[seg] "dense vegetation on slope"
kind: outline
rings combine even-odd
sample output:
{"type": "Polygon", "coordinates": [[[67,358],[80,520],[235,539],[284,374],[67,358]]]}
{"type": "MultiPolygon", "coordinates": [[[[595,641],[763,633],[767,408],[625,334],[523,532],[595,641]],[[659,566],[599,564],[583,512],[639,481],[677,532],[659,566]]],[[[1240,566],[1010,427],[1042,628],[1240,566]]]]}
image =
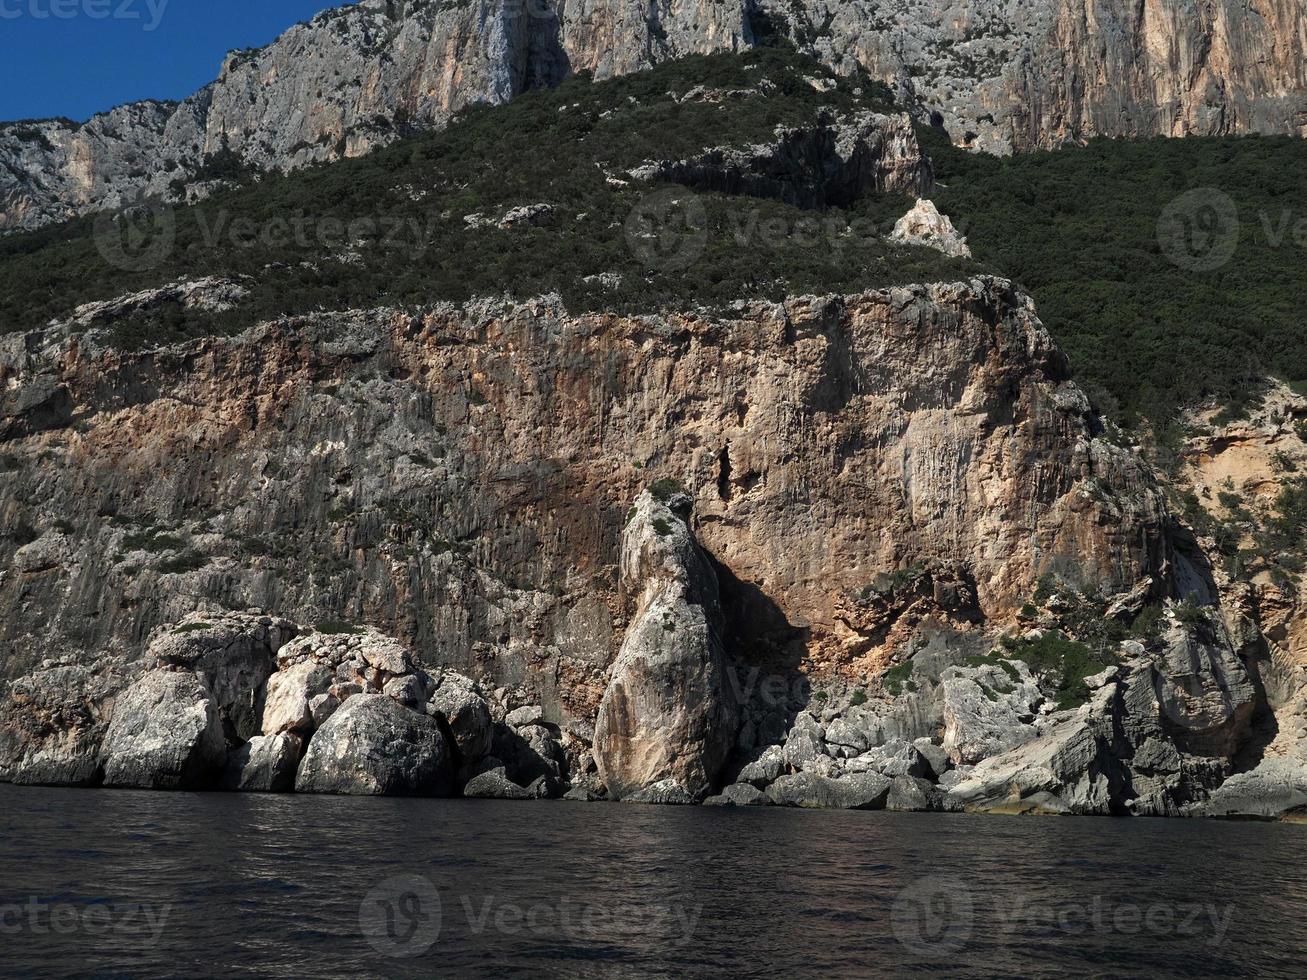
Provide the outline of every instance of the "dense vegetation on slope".
{"type": "Polygon", "coordinates": [[[1260,379],[1269,373],[1292,382],[1307,378],[1307,346],[1301,300],[1307,293],[1307,186],[1298,176],[1307,172],[1307,141],[1276,137],[1127,141],[1099,140],[1084,146],[1001,159],[958,152],[934,131],[919,133],[942,181],[935,201],[964,230],[978,259],[1012,276],[1035,295],[1042,320],[1069,355],[1077,375],[1103,409],[1127,423],[1141,415],[1161,424],[1180,408],[1215,401],[1238,407],[1256,393],[1260,379]]]}
{"type": "MultiPolygon", "coordinates": [[[[886,283],[954,277],[967,267],[928,249],[890,246],[882,236],[911,202],[876,195],[818,215],[776,201],[702,194],[699,215],[668,214],[667,234],[703,229],[691,263],[652,263],[631,244],[631,216],[656,187],[622,178],[625,171],[649,159],[679,159],[705,148],[770,141],[779,125],[806,125],[861,109],[891,109],[888,90],[864,80],[842,79],[792,52],[770,49],[734,56],[695,57],[597,85],[578,77],[551,91],[530,93],[505,106],[469,110],[445,131],[413,137],[359,159],[280,176],[271,174],[164,216],[175,225],[175,243],[148,270],[125,271],[108,262],[95,245],[107,219],[88,219],[0,241],[0,324],[6,330],[30,329],[67,314],[75,304],[188,277],[241,274],[252,279],[252,294],[234,310],[216,316],[177,309],[118,326],[136,339],[164,340],[216,330],[236,330],[272,316],[323,309],[431,303],[507,292],[521,298],[557,290],[574,312],[590,309],[642,311],[815,291],[850,291],[886,283]],[[494,224],[507,209],[532,204],[549,204],[556,210],[539,224],[504,230],[494,224]],[[489,224],[471,227],[465,218],[479,213],[489,224]],[[714,91],[705,97],[692,94],[696,86],[714,91]]],[[[238,168],[215,158],[213,176],[238,176],[238,168]]]]}
{"type": "MultiPolygon", "coordinates": [[[[1250,398],[1264,374],[1307,380],[1307,344],[1302,341],[1297,299],[1307,292],[1307,184],[1307,142],[1277,138],[1111,141],[1002,159],[959,152],[935,130],[918,131],[942,181],[935,200],[968,235],[978,263],[954,262],[928,250],[892,246],[882,237],[908,202],[874,195],[840,208],[806,212],[776,201],[697,194],[699,245],[688,262],[652,263],[632,242],[632,220],[655,187],[623,179],[625,171],[647,160],[685,157],[707,147],[767,141],[777,125],[807,125],[863,108],[888,109],[888,91],[866,79],[841,79],[791,51],[774,48],[733,56],[694,57],[594,86],[582,77],[500,107],[471,109],[444,132],[411,137],[364,158],[286,175],[244,175],[234,156],[218,154],[210,162],[211,177],[245,180],[199,205],[165,211],[172,243],[148,268],[122,269],[103,254],[106,218],[88,219],[0,240],[0,332],[35,328],[83,303],[182,278],[216,275],[247,276],[252,294],[233,310],[216,315],[172,308],[118,322],[120,340],[163,341],[200,333],[238,330],[267,317],[323,309],[429,303],[508,293],[520,298],[557,290],[572,310],[642,311],[953,277],[981,268],[1011,276],[1035,295],[1041,315],[1100,407],[1121,421],[1169,422],[1180,408],[1211,401],[1238,404],[1250,398]],[[495,227],[508,208],[539,203],[555,207],[537,226],[495,227]],[[487,223],[471,227],[464,218],[479,213],[487,223]]],[[[675,245],[688,217],[653,213],[656,243],[675,245]]]]}

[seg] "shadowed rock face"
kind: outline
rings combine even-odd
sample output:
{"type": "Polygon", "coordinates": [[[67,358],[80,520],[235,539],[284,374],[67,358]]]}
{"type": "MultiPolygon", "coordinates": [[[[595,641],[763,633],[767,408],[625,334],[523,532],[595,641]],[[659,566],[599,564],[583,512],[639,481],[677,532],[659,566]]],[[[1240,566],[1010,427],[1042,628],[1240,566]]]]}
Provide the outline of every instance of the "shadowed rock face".
{"type": "Polygon", "coordinates": [[[647,491],[636,501],[623,535],[621,562],[622,589],[634,597],[634,613],[600,706],[595,728],[594,755],[601,779],[612,797],[622,799],[655,784],[670,782],[692,801],[704,798],[716,787],[719,773],[734,745],[738,718],[722,638],[723,620],[716,576],[706,556],[701,551],[688,524],[691,502],[689,495],[665,485],[656,485],[657,494],[647,491]]]}
{"type": "Polygon", "coordinates": [[[383,311],[284,320],[237,336],[142,352],[117,351],[94,334],[65,338],[57,331],[7,338],[0,347],[0,428],[8,439],[0,490],[2,520],[34,529],[48,561],[25,565],[11,537],[0,544],[11,571],[0,583],[5,677],[25,675],[47,657],[96,664],[112,653],[136,660],[150,630],[198,611],[259,607],[307,624],[341,620],[376,624],[423,658],[498,685],[527,685],[556,720],[593,719],[628,622],[618,583],[622,531],[630,503],[657,478],[673,478],[692,491],[697,541],[726,572],[747,640],[814,674],[873,671],[932,609],[965,619],[1003,617],[1022,604],[1043,571],[1116,593],[1165,566],[1164,506],[1157,489],[1134,455],[1094,436],[1086,403],[1026,299],[1001,280],[976,281],[742,305],[723,315],[569,316],[555,301],[440,307],[420,317],[383,311]],[[869,597],[868,586],[901,569],[908,588],[869,597]]]}
{"type": "Polygon", "coordinates": [[[894,116],[864,112],[828,125],[777,130],[775,142],[740,149],[715,148],[688,159],[650,162],[629,172],[635,180],[675,182],[701,191],[777,199],[805,208],[848,205],[866,193],[896,193],[914,197],[929,193],[934,185],[930,162],[923,156],[910,118],[906,114],[894,116]]]}
{"type": "Polygon", "coordinates": [[[227,149],[257,168],[284,169],[361,153],[394,140],[409,127],[439,126],[469,103],[503,103],[524,91],[585,70],[601,80],[689,54],[739,50],[777,32],[839,71],[860,67],[899,89],[905,104],[945,126],[956,142],[1001,153],[1099,136],[1198,135],[1252,132],[1302,134],[1307,130],[1307,16],[1298,0],[1223,0],[1202,6],[1183,0],[1029,3],[1024,0],[745,0],[636,3],[632,0],[475,0],[459,4],[422,0],[363,0],[295,26],[266,48],[228,54],[217,80],[181,103],[142,102],[119,107],[79,125],[60,120],[0,126],[0,229],[31,228],[92,210],[121,207],[145,195],[204,194],[206,159],[227,149]]]}

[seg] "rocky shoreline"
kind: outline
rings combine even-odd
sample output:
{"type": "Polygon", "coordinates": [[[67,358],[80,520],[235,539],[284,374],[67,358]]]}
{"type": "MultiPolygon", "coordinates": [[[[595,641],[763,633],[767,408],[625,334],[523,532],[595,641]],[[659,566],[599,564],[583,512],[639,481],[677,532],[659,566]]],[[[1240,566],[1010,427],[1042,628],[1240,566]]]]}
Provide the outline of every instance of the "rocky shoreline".
{"type": "MultiPolygon", "coordinates": [[[[14,783],[122,788],[527,799],[912,811],[1216,817],[1301,820],[1307,806],[1307,762],[1299,755],[1268,755],[1255,768],[1227,778],[1235,747],[1254,738],[1259,682],[1236,656],[1229,631],[1206,616],[1185,622],[1178,606],[1167,616],[1160,657],[1133,639],[1121,644],[1121,662],[1085,679],[1086,704],[1060,710],[1025,661],[975,653],[975,642],[928,629],[904,669],[887,671],[876,699],[855,688],[836,697],[810,688],[763,700],[788,710],[759,718],[756,690],[745,690],[722,645],[723,619],[717,577],[690,526],[691,498],[682,491],[660,487],[640,495],[623,534],[622,583],[638,603],[593,725],[555,720],[523,690],[489,689],[460,673],[424,666],[403,643],[367,627],[309,628],[261,613],[195,614],[156,631],[141,662],[102,664],[98,671],[50,662],[11,683],[0,711],[0,779],[14,783]]],[[[1281,716],[1303,718],[1301,699],[1281,716]]]]}

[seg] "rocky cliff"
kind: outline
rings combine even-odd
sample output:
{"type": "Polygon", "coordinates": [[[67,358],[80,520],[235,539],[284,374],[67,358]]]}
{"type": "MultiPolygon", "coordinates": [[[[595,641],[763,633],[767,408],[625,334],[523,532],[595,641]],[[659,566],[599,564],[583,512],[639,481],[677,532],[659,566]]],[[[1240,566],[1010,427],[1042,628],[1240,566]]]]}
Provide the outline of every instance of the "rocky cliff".
{"type": "Polygon", "coordinates": [[[1011,614],[1046,572],[1116,593],[1163,572],[1167,562],[1162,498],[1139,461],[1097,434],[1092,414],[1026,299],[1003,280],[983,280],[737,306],[732,312],[645,316],[569,315],[556,300],[441,306],[417,316],[384,310],[280,320],[239,335],[128,353],[107,343],[105,327],[9,336],[3,344],[5,470],[0,480],[11,567],[0,587],[0,624],[16,647],[9,672],[61,651],[127,649],[202,603],[275,608],[303,619],[351,619],[391,630],[436,661],[517,681],[530,675],[561,714],[592,715],[625,618],[618,596],[618,542],[630,502],[653,481],[671,478],[691,491],[699,541],[730,573],[723,589],[755,604],[738,627],[776,654],[835,671],[866,669],[909,624],[935,608],[963,621],[1011,614]]]}
{"type": "Polygon", "coordinates": [[[462,5],[426,0],[363,0],[293,28],[267,48],[231,53],[213,84],[179,104],[141,103],[117,108],[79,125],[60,120],[0,126],[0,229],[30,228],[91,210],[123,206],[144,195],[199,196],[243,168],[282,169],[369,151],[414,127],[440,125],[470,103],[498,103],[580,71],[602,79],[694,53],[730,51],[782,37],[842,71],[862,70],[892,86],[920,118],[940,124],[962,145],[1002,152],[1096,137],[1257,132],[1303,134],[1307,129],[1307,26],[1298,0],[1226,0],[1206,5],[1183,0],[1034,5],[1018,0],[842,0],[838,2],[679,2],[480,0],[462,5]]]}
{"type": "Polygon", "coordinates": [[[1297,0],[1225,0],[1204,4],[1181,0],[1028,3],[1023,0],[925,0],[817,2],[760,5],[776,29],[794,38],[800,47],[845,70],[858,66],[891,83],[962,145],[1001,153],[1102,136],[1178,136],[1254,132],[1307,134],[1307,12],[1297,0]]]}
{"type": "Polygon", "coordinates": [[[1307,782],[1296,735],[1303,672],[1277,653],[1262,611],[1239,603],[1197,542],[1177,527],[1146,465],[1102,428],[1022,293],[1002,279],[979,279],[649,316],[571,315],[556,298],[313,315],[265,323],[240,335],[127,351],[112,344],[110,327],[133,303],[5,341],[0,354],[4,560],[0,773],[19,781],[516,797],[607,795],[636,801],[716,803],[1096,813],[1280,815],[1300,808],[1307,782]]]}

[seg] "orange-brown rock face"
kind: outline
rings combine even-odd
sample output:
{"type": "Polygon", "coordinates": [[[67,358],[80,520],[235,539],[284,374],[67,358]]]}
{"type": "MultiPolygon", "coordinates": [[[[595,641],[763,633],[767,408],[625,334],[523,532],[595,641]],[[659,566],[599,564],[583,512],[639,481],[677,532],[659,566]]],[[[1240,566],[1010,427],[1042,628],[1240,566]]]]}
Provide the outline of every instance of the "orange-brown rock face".
{"type": "Polygon", "coordinates": [[[420,317],[379,311],[280,321],[240,335],[132,354],[99,345],[92,335],[61,341],[54,333],[8,338],[1,352],[6,473],[0,476],[0,514],[8,530],[0,602],[9,676],[54,653],[133,655],[150,628],[198,609],[256,606],[309,623],[335,619],[374,624],[412,643],[424,657],[503,683],[531,686],[564,717],[592,718],[626,624],[617,571],[620,535],[632,500],[656,479],[676,479],[693,495],[697,540],[717,563],[729,623],[728,654],[749,662],[780,654],[809,672],[866,673],[929,612],[967,623],[1010,615],[1045,570],[1113,593],[1166,573],[1162,499],[1136,458],[1092,435],[1086,402],[1025,298],[999,279],[748,305],[718,315],[570,316],[553,301],[438,308],[420,317]]]}
{"type": "Polygon", "coordinates": [[[1028,109],[1017,119],[1017,140],[1044,145],[1088,136],[1210,135],[1259,131],[1303,135],[1307,130],[1307,11],[1295,0],[1257,0],[1197,5],[1179,0],[1101,5],[1065,0],[1060,5],[1042,69],[1028,81],[1042,90],[1026,91],[1028,109]]]}

